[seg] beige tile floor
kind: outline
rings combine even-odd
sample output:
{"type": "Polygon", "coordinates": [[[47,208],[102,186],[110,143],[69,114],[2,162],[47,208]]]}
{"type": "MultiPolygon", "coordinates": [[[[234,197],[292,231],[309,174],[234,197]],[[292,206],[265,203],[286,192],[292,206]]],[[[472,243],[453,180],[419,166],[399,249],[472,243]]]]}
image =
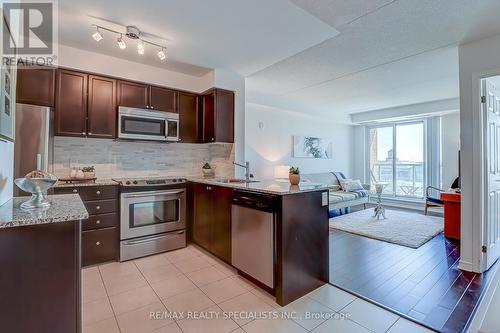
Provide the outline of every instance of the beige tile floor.
{"type": "Polygon", "coordinates": [[[249,333],[300,332],[360,332],[417,333],[429,331],[390,312],[357,298],[330,285],[325,285],[285,307],[280,307],[271,296],[241,277],[230,267],[195,246],[189,246],[183,249],[122,263],[110,263],[82,270],[82,324],[84,333],[144,332],[167,333],[181,332],[188,333],[202,332],[206,333],[245,332],[249,333]]]}

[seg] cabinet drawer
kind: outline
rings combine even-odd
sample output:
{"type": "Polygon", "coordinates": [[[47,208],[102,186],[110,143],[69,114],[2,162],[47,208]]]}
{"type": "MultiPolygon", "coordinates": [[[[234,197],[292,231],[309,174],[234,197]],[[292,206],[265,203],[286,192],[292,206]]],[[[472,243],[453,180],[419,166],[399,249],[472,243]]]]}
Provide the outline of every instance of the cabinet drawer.
{"type": "Polygon", "coordinates": [[[109,200],[86,201],[84,203],[85,207],[90,215],[100,214],[113,213],[118,211],[118,201],[114,199],[109,200]]]}
{"type": "Polygon", "coordinates": [[[118,229],[114,227],[102,229],[82,232],[82,266],[86,266],[114,260],[117,258],[118,250],[118,229]]]}
{"type": "Polygon", "coordinates": [[[109,213],[111,214],[106,214],[92,215],[86,220],[84,220],[82,226],[82,230],[89,230],[105,228],[110,227],[117,227],[118,225],[118,214],[116,213],[109,213]]]}
{"type": "Polygon", "coordinates": [[[55,188],[54,191],[55,194],[79,194],[82,200],[85,201],[97,200],[118,198],[118,193],[119,191],[118,186],[110,185],[97,185],[95,186],[87,186],[63,187],[55,188]]]}

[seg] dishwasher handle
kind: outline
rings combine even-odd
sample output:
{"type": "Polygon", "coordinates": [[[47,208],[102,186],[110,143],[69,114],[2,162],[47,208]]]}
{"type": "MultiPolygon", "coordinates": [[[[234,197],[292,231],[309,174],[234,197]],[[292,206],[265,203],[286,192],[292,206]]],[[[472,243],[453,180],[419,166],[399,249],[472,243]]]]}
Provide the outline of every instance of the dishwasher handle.
{"type": "Polygon", "coordinates": [[[246,192],[239,191],[235,191],[232,201],[233,205],[246,207],[252,209],[273,213],[275,210],[275,197],[266,195],[246,192]]]}

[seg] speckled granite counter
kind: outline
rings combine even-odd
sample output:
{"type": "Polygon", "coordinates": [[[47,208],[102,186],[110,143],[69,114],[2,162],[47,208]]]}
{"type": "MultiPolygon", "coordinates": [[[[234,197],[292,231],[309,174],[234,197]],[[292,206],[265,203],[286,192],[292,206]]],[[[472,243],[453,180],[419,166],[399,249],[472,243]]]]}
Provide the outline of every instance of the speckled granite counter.
{"type": "Polygon", "coordinates": [[[59,187],[57,188],[64,187],[73,187],[94,186],[98,186],[113,185],[117,185],[117,182],[116,182],[111,179],[98,179],[94,182],[87,182],[67,183],[62,181],[58,181],[55,185],[54,187],[59,187]]]}
{"type": "Polygon", "coordinates": [[[222,186],[240,190],[278,195],[284,195],[307,192],[311,192],[329,189],[329,185],[323,184],[315,184],[301,183],[298,185],[292,185],[288,182],[281,182],[270,180],[255,181],[248,183],[225,183],[217,180],[218,178],[211,179],[207,178],[187,178],[191,182],[207,184],[217,186],[222,186]]]}
{"type": "Polygon", "coordinates": [[[88,214],[78,194],[65,194],[63,195],[49,195],[48,198],[52,204],[49,208],[27,211],[20,208],[21,203],[29,199],[29,197],[16,197],[11,200],[0,207],[0,229],[20,226],[63,222],[84,219],[88,218],[88,214]]]}

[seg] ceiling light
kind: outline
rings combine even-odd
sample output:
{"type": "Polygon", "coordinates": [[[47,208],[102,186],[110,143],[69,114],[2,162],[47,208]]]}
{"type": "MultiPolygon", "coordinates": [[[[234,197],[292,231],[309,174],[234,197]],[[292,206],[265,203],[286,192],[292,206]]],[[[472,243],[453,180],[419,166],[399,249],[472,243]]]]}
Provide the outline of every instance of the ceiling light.
{"type": "Polygon", "coordinates": [[[96,31],[92,36],[95,41],[98,42],[103,39],[103,37],[99,31],[99,29],[100,28],[96,27],[96,31]]]}
{"type": "Polygon", "coordinates": [[[163,47],[157,54],[160,60],[162,60],[162,61],[166,59],[166,57],[163,47]]]}
{"type": "Polygon", "coordinates": [[[118,45],[120,49],[124,49],[126,48],[126,44],[122,38],[122,35],[120,35],[120,36],[117,40],[118,45]]]}
{"type": "Polygon", "coordinates": [[[142,39],[137,45],[137,50],[140,55],[143,55],[144,53],[144,45],[142,41],[142,39]]]}

